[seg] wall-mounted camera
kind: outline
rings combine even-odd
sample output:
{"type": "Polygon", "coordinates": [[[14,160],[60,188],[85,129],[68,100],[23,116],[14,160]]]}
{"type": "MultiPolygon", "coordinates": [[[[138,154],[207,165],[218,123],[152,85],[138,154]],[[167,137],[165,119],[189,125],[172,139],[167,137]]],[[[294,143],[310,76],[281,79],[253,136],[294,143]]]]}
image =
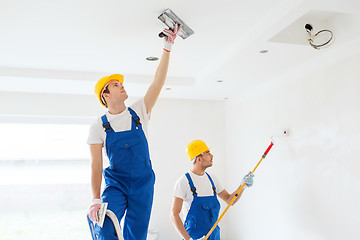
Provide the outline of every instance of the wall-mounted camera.
{"type": "Polygon", "coordinates": [[[313,28],[311,24],[306,24],[305,26],[305,30],[308,32],[309,36],[307,40],[308,40],[308,42],[313,48],[318,50],[323,47],[330,43],[333,38],[333,34],[332,31],[324,29],[325,30],[320,30],[320,31],[313,35],[312,35],[311,31],[312,33],[313,28]],[[317,39],[315,38],[318,37],[317,39]],[[319,40],[320,38],[320,42],[319,40]],[[325,38],[325,42],[324,40],[325,38]]]}
{"type": "Polygon", "coordinates": [[[313,29],[313,28],[311,24],[307,24],[306,23],[305,28],[307,32],[311,32],[313,29]]]}

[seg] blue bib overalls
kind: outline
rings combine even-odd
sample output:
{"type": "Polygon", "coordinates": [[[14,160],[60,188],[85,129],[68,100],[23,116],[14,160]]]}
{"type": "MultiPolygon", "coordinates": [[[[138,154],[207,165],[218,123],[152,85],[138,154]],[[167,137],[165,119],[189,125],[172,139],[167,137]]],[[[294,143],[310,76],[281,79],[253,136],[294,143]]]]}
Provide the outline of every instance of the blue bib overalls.
{"type": "MultiPolygon", "coordinates": [[[[217,198],[215,186],[210,176],[206,173],[212,185],[213,191],[213,196],[198,197],[196,191],[195,187],[189,173],[185,173],[187,178],[192,192],[193,192],[193,200],[186,218],[184,225],[186,230],[192,239],[196,239],[200,238],[208,233],[215,223],[217,221],[220,209],[220,204],[217,198]]],[[[212,233],[208,239],[211,240],[220,240],[220,228],[217,226],[212,233]]]]}
{"type": "MultiPolygon", "coordinates": [[[[102,202],[108,202],[108,209],[114,212],[120,222],[126,211],[124,222],[123,235],[125,240],[146,240],[153,199],[155,176],[151,164],[147,140],[142,128],[139,117],[131,108],[127,108],[132,117],[131,130],[119,132],[115,132],[108,121],[106,115],[102,116],[103,125],[106,132],[106,152],[110,162],[110,166],[103,171],[106,186],[102,195],[102,202]]],[[[101,240],[113,240],[117,239],[114,227],[110,219],[107,216],[102,229],[96,225],[95,232],[101,240]]]]}

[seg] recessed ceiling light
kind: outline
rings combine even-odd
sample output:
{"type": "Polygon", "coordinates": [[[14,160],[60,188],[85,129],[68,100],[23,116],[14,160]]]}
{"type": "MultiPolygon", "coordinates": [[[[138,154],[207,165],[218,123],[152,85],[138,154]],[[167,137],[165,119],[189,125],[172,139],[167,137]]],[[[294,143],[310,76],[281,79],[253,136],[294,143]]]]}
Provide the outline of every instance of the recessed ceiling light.
{"type": "Polygon", "coordinates": [[[222,80],[217,80],[218,83],[222,83],[224,81],[222,80]]]}
{"type": "Polygon", "coordinates": [[[170,87],[166,87],[165,90],[171,90],[171,88],[170,87]]]}
{"type": "Polygon", "coordinates": [[[262,54],[267,53],[268,53],[268,50],[264,49],[266,50],[261,50],[260,53],[264,53],[262,54]]]}
{"type": "Polygon", "coordinates": [[[148,61],[156,61],[160,58],[154,56],[150,56],[145,59],[148,61]]]}

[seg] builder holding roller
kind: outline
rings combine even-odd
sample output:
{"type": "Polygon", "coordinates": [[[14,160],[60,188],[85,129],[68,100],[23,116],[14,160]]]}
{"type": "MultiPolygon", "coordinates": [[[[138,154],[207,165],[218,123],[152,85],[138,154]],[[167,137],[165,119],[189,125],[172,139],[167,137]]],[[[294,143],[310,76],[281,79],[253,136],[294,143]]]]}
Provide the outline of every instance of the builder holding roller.
{"type": "MultiPolygon", "coordinates": [[[[168,67],[171,47],[181,26],[176,25],[173,30],[167,29],[163,31],[165,35],[165,44],[163,53],[153,81],[144,97],[127,108],[124,102],[128,97],[123,85],[124,77],[119,74],[104,77],[99,80],[95,87],[95,92],[101,104],[109,109],[105,114],[92,124],[89,133],[88,141],[92,158],[91,169],[92,173],[91,180],[93,199],[89,212],[89,218],[94,222],[98,221],[97,213],[101,206],[102,202],[107,202],[109,210],[116,214],[119,223],[126,211],[123,232],[123,237],[127,240],[146,240],[153,199],[155,176],[151,164],[146,133],[151,111],[156,102],[166,78],[168,67]],[[105,147],[110,166],[103,170],[102,148],[105,147]],[[103,173],[106,185],[100,199],[102,175],[103,173]]],[[[98,239],[117,239],[112,221],[106,216],[102,229],[96,224],[94,231],[98,239]]]]}
{"type": "MultiPolygon", "coordinates": [[[[176,183],[175,188],[171,217],[173,224],[183,239],[187,240],[204,239],[219,217],[220,205],[217,196],[229,204],[243,184],[242,182],[237,190],[230,194],[222,187],[215,176],[204,171],[213,165],[213,156],[205,143],[200,140],[195,140],[187,145],[187,155],[189,159],[193,164],[191,171],[180,177],[176,183]],[[184,224],[179,216],[182,209],[186,218],[184,224]]],[[[254,175],[249,173],[242,179],[247,187],[252,187],[254,175]]],[[[208,239],[215,240],[220,240],[220,229],[217,225],[208,239]]],[[[243,188],[236,199],[233,204],[237,202],[245,188],[243,188]]]]}

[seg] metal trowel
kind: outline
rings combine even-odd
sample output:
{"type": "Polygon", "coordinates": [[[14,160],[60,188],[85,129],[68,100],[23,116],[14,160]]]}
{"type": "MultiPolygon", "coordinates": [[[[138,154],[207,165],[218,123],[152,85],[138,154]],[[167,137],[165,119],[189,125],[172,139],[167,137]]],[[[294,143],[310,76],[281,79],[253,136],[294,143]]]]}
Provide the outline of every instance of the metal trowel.
{"type": "MultiPolygon", "coordinates": [[[[113,224],[116,232],[117,237],[119,240],[123,240],[122,231],[118,220],[116,216],[112,211],[107,209],[108,205],[108,203],[107,202],[103,202],[99,210],[98,210],[96,214],[97,214],[97,219],[98,219],[97,223],[102,229],[104,222],[106,216],[109,217],[113,224]]],[[[98,240],[98,236],[96,235],[94,230],[95,228],[95,223],[91,221],[88,215],[87,216],[87,217],[90,229],[91,235],[93,239],[94,240],[98,240]]]]}
{"type": "Polygon", "coordinates": [[[97,223],[102,229],[104,222],[107,210],[108,203],[107,202],[103,202],[105,203],[102,203],[101,208],[97,211],[96,215],[97,213],[97,217],[98,221],[97,223]]]}
{"type": "MultiPolygon", "coordinates": [[[[172,10],[168,8],[159,15],[158,18],[161,21],[166,25],[172,30],[174,29],[175,25],[180,25],[181,27],[180,32],[179,30],[178,34],[181,38],[185,39],[195,33],[194,32],[194,31],[177,16],[172,10]]],[[[165,37],[166,35],[161,32],[160,34],[159,32],[159,37],[165,37]]]]}

